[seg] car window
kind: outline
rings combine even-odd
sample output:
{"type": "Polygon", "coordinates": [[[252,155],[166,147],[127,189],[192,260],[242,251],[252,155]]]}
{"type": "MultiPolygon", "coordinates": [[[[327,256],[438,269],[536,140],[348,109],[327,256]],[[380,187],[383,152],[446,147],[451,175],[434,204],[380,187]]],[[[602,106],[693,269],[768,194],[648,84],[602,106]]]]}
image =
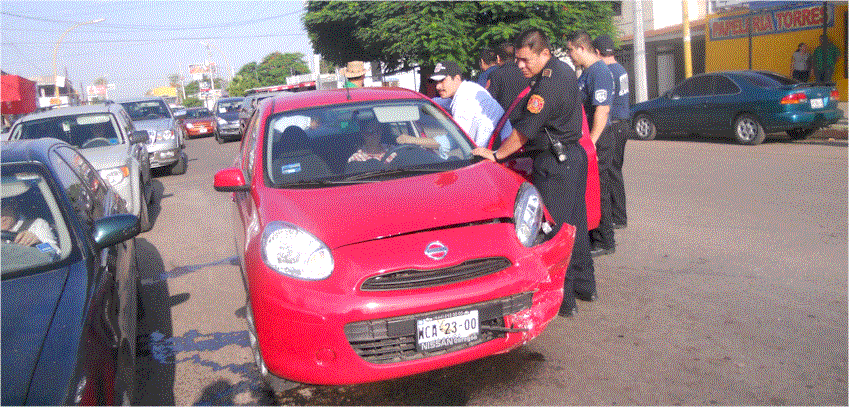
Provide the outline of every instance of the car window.
{"type": "Polygon", "coordinates": [[[770,73],[755,72],[739,73],[739,75],[754,86],[765,88],[774,88],[797,84],[801,82],[794,79],[770,73]]]}
{"type": "Polygon", "coordinates": [[[676,88],[675,94],[681,97],[695,97],[711,95],[714,91],[714,75],[701,75],[703,76],[693,77],[683,82],[680,86],[676,88]]]}
{"type": "Polygon", "coordinates": [[[196,109],[192,110],[187,110],[186,113],[186,118],[192,119],[199,118],[203,118],[212,116],[211,112],[207,109],[196,109]]]}
{"type": "Polygon", "coordinates": [[[65,189],[71,201],[72,205],[82,220],[89,222],[102,218],[106,214],[105,203],[108,191],[107,185],[100,177],[98,173],[84,157],[75,150],[65,147],[61,147],[56,150],[62,158],[56,157],[54,162],[60,182],[65,189]]]}
{"type": "Polygon", "coordinates": [[[74,251],[68,224],[60,211],[59,200],[47,181],[49,174],[43,165],[31,163],[2,164],[2,190],[2,245],[2,254],[0,254],[0,271],[4,276],[30,270],[38,270],[67,258],[74,251]],[[29,242],[18,238],[19,234],[32,234],[29,242]]]}
{"type": "Polygon", "coordinates": [[[165,103],[159,100],[151,100],[147,101],[127,102],[122,102],[121,105],[126,109],[132,120],[145,120],[167,118],[171,118],[170,111],[165,103]]]}
{"type": "Polygon", "coordinates": [[[46,137],[56,138],[79,148],[93,148],[119,144],[129,142],[122,136],[115,118],[111,113],[94,113],[88,114],[52,117],[22,122],[13,130],[12,139],[34,139],[46,137]]]}
{"type": "Polygon", "coordinates": [[[280,113],[269,117],[265,130],[264,159],[266,174],[273,185],[284,187],[289,184],[323,180],[337,180],[373,171],[392,171],[397,176],[414,175],[430,169],[440,171],[469,165],[472,146],[457,125],[430,101],[412,100],[398,100],[327,106],[280,113]]]}
{"type": "Polygon", "coordinates": [[[718,95],[738,94],[740,90],[736,84],[733,81],[726,77],[721,75],[717,75],[719,76],[715,76],[715,89],[714,93],[718,95]]]}
{"type": "Polygon", "coordinates": [[[232,100],[228,101],[221,101],[217,104],[215,112],[218,114],[238,111],[242,104],[243,100],[232,100]]]}

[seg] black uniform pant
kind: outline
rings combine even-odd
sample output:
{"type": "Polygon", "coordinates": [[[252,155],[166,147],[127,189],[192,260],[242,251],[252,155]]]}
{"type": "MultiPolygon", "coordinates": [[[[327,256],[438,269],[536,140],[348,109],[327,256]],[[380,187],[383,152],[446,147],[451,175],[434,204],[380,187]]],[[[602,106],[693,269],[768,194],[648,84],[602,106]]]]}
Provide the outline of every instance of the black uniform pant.
{"type": "Polygon", "coordinates": [[[610,249],[615,247],[614,233],[611,209],[611,176],[613,164],[614,150],[615,145],[613,132],[611,126],[606,126],[596,143],[600,181],[601,213],[600,223],[598,227],[590,232],[590,243],[592,247],[610,249]]]}
{"type": "Polygon", "coordinates": [[[630,136],[632,130],[630,122],[626,119],[612,124],[614,139],[614,146],[613,163],[610,174],[611,209],[612,221],[614,224],[627,225],[626,196],[624,186],[624,181],[622,172],[625,147],[627,141],[630,136]]]}
{"type": "Polygon", "coordinates": [[[570,262],[564,284],[564,297],[561,310],[575,307],[575,291],[585,294],[596,293],[594,269],[587,232],[587,219],[585,198],[587,171],[587,154],[578,143],[565,143],[567,160],[562,163],[558,162],[550,151],[540,152],[534,159],[533,183],[540,193],[544,202],[558,229],[565,223],[575,226],[576,234],[570,262]]]}

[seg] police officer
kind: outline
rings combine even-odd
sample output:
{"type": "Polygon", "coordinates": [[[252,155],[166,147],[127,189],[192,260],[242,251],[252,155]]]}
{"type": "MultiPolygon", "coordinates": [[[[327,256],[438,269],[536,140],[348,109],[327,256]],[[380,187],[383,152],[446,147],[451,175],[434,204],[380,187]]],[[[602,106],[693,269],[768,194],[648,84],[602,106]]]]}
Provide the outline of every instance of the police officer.
{"type": "Polygon", "coordinates": [[[613,77],[608,67],[598,56],[588,33],[583,31],[576,31],[567,36],[567,52],[575,64],[584,68],[578,80],[579,88],[590,128],[590,136],[597,149],[601,198],[601,217],[599,226],[590,232],[591,250],[592,257],[615,252],[615,244],[611,208],[610,177],[614,151],[614,138],[609,124],[611,104],[613,100],[614,86],[613,77]]]}
{"type": "Polygon", "coordinates": [[[474,149],[473,154],[495,161],[505,158],[525,145],[527,150],[532,152],[534,161],[532,181],[542,196],[544,202],[557,225],[554,234],[565,222],[574,225],[577,231],[571,259],[564,283],[564,296],[559,312],[561,316],[572,316],[576,311],[575,298],[589,301],[595,298],[596,292],[593,261],[590,255],[587,229],[585,198],[587,171],[587,157],[584,149],[579,145],[582,123],[579,94],[575,72],[569,66],[552,55],[548,38],[541,29],[529,29],[520,34],[515,41],[517,63],[525,78],[530,78],[531,90],[518,107],[523,107],[521,116],[514,124],[514,130],[496,151],[481,147],[474,149]],[[562,162],[554,152],[559,141],[565,158],[562,162]]]}
{"type": "Polygon", "coordinates": [[[602,60],[606,63],[614,78],[614,95],[610,113],[611,119],[611,126],[614,137],[614,146],[613,163],[610,174],[611,210],[613,229],[625,228],[627,224],[626,199],[622,170],[625,146],[632,130],[629,120],[630,114],[629,107],[630,103],[629,84],[629,77],[624,67],[617,62],[614,56],[614,43],[608,35],[603,34],[594,39],[593,44],[602,60]]]}

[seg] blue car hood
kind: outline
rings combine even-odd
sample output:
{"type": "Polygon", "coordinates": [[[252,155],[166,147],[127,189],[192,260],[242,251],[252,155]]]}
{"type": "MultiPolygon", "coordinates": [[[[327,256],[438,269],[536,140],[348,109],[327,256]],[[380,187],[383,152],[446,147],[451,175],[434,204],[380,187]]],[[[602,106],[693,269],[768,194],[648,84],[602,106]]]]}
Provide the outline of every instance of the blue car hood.
{"type": "Polygon", "coordinates": [[[231,111],[233,112],[219,113],[217,116],[228,121],[229,122],[237,121],[238,119],[238,111],[231,111]]]}
{"type": "MultiPolygon", "coordinates": [[[[44,344],[51,327],[60,323],[54,322],[57,307],[62,296],[68,279],[69,271],[74,265],[26,276],[3,280],[0,288],[2,295],[2,360],[2,406],[27,404],[28,391],[41,356],[44,344]]],[[[74,346],[65,352],[74,352],[79,337],[73,335],[74,330],[70,330],[68,341],[75,341],[74,346]]],[[[74,367],[54,367],[57,373],[74,367]]],[[[67,384],[52,384],[53,387],[65,387],[67,384]]],[[[54,401],[62,405],[63,401],[54,401]]]]}

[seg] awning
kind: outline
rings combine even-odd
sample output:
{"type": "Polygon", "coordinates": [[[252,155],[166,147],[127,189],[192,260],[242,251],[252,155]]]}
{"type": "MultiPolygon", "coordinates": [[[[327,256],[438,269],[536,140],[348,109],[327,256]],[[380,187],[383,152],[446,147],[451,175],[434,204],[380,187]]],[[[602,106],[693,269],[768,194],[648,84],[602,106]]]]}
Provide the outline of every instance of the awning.
{"type": "Polygon", "coordinates": [[[34,112],[37,108],[37,98],[36,83],[19,76],[7,74],[1,76],[2,82],[2,114],[24,114],[34,112]]]}

